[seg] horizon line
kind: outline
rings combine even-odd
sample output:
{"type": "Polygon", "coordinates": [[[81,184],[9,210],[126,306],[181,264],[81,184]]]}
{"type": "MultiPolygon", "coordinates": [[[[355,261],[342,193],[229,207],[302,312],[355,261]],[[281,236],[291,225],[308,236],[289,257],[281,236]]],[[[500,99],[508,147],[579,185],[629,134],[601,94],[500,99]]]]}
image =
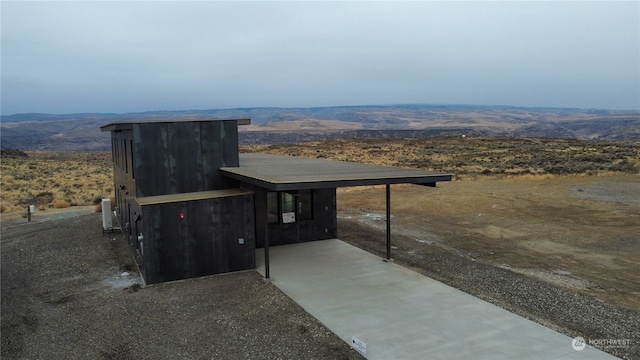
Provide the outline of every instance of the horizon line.
{"type": "Polygon", "coordinates": [[[492,105],[468,104],[460,103],[397,103],[395,104],[375,104],[341,105],[315,106],[302,107],[262,106],[231,107],[199,109],[191,109],[171,110],[163,109],[119,112],[75,112],[59,113],[37,112],[21,112],[9,114],[1,114],[0,117],[9,117],[19,115],[55,115],[59,116],[72,115],[103,114],[101,115],[118,115],[139,114],[159,112],[191,112],[236,110],[259,109],[311,109],[334,108],[380,107],[400,107],[415,106],[438,107],[459,107],[482,108],[502,108],[521,109],[544,110],[542,109],[558,110],[605,111],[628,112],[640,112],[640,108],[636,109],[587,108],[551,106],[529,106],[507,105],[500,105],[496,104],[492,105]]]}

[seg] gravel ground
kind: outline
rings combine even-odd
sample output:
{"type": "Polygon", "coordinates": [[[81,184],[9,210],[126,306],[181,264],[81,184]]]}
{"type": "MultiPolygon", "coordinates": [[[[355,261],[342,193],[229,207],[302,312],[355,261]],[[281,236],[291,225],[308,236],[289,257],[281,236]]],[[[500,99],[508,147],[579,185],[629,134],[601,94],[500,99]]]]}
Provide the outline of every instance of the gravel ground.
{"type": "Polygon", "coordinates": [[[350,359],[362,359],[359,354],[256,272],[249,271],[157,285],[140,288],[139,278],[126,246],[116,234],[102,234],[100,213],[64,219],[20,224],[2,224],[1,305],[1,354],[3,359],[350,359]]]}
{"type": "MultiPolygon", "coordinates": [[[[142,288],[129,252],[117,235],[102,233],[100,214],[25,224],[2,223],[2,359],[153,359],[174,358],[197,359],[211,358],[276,359],[357,359],[361,356],[255,271],[250,271],[150,286],[142,288]]],[[[581,336],[586,339],[630,339],[630,346],[602,348],[608,352],[624,359],[640,359],[640,314],[598,300],[507,269],[483,264],[425,242],[417,251],[413,238],[394,235],[393,258],[398,263],[572,337],[581,336]]],[[[385,248],[378,230],[343,218],[340,222],[340,238],[375,254],[384,256],[385,248]]]]}
{"type": "MultiPolygon", "coordinates": [[[[580,336],[587,340],[612,339],[629,340],[629,346],[596,346],[604,351],[624,359],[640,359],[640,313],[617,307],[591,296],[571,291],[510,270],[481,263],[434,245],[425,243],[420,244],[417,251],[414,238],[394,234],[393,241],[392,256],[395,262],[451,286],[572,337],[580,336]]],[[[352,220],[341,219],[339,226],[340,239],[382,257],[386,256],[386,244],[381,240],[385,237],[379,230],[352,220]]]]}

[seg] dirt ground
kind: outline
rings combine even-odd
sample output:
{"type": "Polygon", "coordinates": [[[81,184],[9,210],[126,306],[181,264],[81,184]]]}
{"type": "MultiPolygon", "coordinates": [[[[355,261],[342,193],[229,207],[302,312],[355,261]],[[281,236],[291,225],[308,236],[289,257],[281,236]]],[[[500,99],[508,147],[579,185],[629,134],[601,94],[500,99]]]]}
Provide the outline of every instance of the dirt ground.
{"type": "MultiPolygon", "coordinates": [[[[74,217],[80,215],[95,213],[96,211],[96,205],[91,206],[76,206],[64,208],[48,208],[44,210],[36,208],[34,213],[31,214],[31,222],[39,222],[53,220],[57,220],[65,218],[74,217]]],[[[26,215],[26,210],[8,212],[0,214],[0,221],[3,225],[27,223],[28,219],[26,215]]]]}
{"type": "MultiPolygon", "coordinates": [[[[567,177],[541,180],[516,180],[456,181],[449,183],[439,183],[436,188],[413,186],[392,187],[392,233],[413,237],[416,243],[432,244],[484,263],[509,269],[577,292],[589,294],[627,309],[640,312],[640,196],[640,175],[635,175],[567,177]]],[[[384,188],[363,189],[352,188],[339,192],[338,205],[343,219],[351,218],[381,229],[385,226],[385,199],[384,188]]]]}
{"type": "MultiPolygon", "coordinates": [[[[391,196],[392,220],[392,256],[396,262],[570,336],[581,336],[587,339],[630,339],[631,345],[623,349],[602,348],[619,357],[633,359],[640,357],[640,239],[640,175],[618,175],[614,176],[589,176],[531,180],[511,179],[441,183],[435,188],[407,185],[392,186],[391,196]]],[[[339,235],[341,239],[381,256],[385,256],[385,187],[343,189],[338,191],[339,235]]]]}
{"type": "Polygon", "coordinates": [[[140,280],[125,243],[115,234],[101,234],[101,214],[94,213],[44,221],[2,223],[1,250],[1,359],[362,359],[359,354],[256,272],[250,271],[161,284],[140,288],[140,280]]]}
{"type": "MultiPolygon", "coordinates": [[[[523,155],[498,178],[492,178],[499,169],[491,168],[489,176],[482,176],[488,165],[459,160],[467,168],[451,169],[469,173],[467,180],[438,184],[438,188],[396,185],[392,186],[392,256],[396,262],[570,336],[581,336],[587,339],[631,339],[631,347],[602,349],[625,359],[640,359],[640,192],[640,174],[598,175],[600,170],[587,170],[591,175],[555,176],[551,165],[521,165],[523,155]],[[512,179],[509,173],[525,167],[532,170],[512,179]]],[[[109,235],[100,234],[100,216],[94,206],[36,210],[30,225],[18,212],[5,212],[0,215],[2,230],[2,358],[172,358],[184,356],[195,358],[357,358],[357,354],[270,284],[266,284],[253,272],[154,286],[138,291],[131,279],[121,273],[136,271],[109,235]]],[[[339,238],[383,257],[385,249],[385,190],[379,187],[338,190],[339,238]]],[[[534,149],[522,148],[528,154],[544,153],[563,169],[573,168],[575,156],[558,157],[566,152],[566,144],[559,144],[553,158],[542,151],[554,144],[543,144],[534,149]]],[[[616,150],[631,152],[614,161],[637,165],[637,144],[616,150]]],[[[489,157],[510,142],[487,141],[487,164],[504,163],[489,157]]],[[[390,152],[376,142],[368,145],[367,156],[374,160],[390,152]]],[[[436,166],[448,169],[458,160],[453,157],[436,166]]],[[[460,150],[460,141],[450,144],[446,138],[447,149],[460,150]]],[[[519,148],[534,142],[527,140],[512,140],[519,148]]],[[[603,159],[610,149],[605,146],[596,153],[603,159]]],[[[8,184],[3,170],[3,203],[8,184]]],[[[347,148],[341,156],[354,156],[347,148]]],[[[469,153],[478,158],[476,149],[469,153]]],[[[319,151],[310,144],[309,151],[319,151]]]]}

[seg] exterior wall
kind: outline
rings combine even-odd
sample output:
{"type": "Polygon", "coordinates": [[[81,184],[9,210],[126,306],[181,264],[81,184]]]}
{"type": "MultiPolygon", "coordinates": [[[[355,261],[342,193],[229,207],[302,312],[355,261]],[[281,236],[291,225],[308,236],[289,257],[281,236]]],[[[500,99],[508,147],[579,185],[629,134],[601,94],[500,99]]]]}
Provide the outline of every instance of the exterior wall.
{"type": "Polygon", "coordinates": [[[135,201],[132,201],[137,197],[136,188],[135,166],[133,152],[133,134],[131,130],[112,131],[112,155],[114,167],[114,179],[115,205],[117,208],[118,219],[123,232],[127,238],[127,242],[131,245],[131,239],[133,232],[131,225],[133,222],[133,218],[140,210],[135,201]]]}
{"type": "Polygon", "coordinates": [[[237,121],[232,120],[208,121],[153,123],[141,123],[133,124],[133,131],[135,151],[134,158],[137,189],[137,196],[141,197],[222,189],[236,187],[234,182],[222,176],[219,168],[239,166],[237,121]]]}
{"type": "Polygon", "coordinates": [[[336,188],[326,189],[317,189],[312,191],[313,218],[310,220],[298,220],[294,223],[282,223],[281,219],[276,223],[271,223],[267,224],[267,215],[266,192],[264,189],[254,188],[256,195],[255,199],[256,203],[256,247],[260,248],[264,247],[264,237],[265,229],[268,227],[269,245],[273,246],[320,240],[337,238],[337,230],[336,193],[336,188]]]}
{"type": "Polygon", "coordinates": [[[255,230],[253,214],[253,199],[220,198],[183,203],[140,206],[134,199],[142,197],[223,189],[237,187],[237,182],[223,177],[218,168],[239,165],[237,120],[223,120],[216,121],[166,122],[133,123],[120,129],[111,131],[114,172],[115,204],[118,210],[118,221],[138,263],[147,283],[153,283],[225,272],[255,268],[255,230]],[[178,223],[174,221],[179,212],[192,214],[178,223]],[[243,236],[246,245],[238,247],[237,241],[243,236]]]}
{"type": "MultiPolygon", "coordinates": [[[[239,187],[238,182],[224,177],[219,168],[239,166],[237,121],[233,120],[211,121],[131,123],[112,131],[112,149],[114,168],[114,181],[119,220],[127,241],[148,284],[255,268],[255,247],[264,247],[264,238],[268,234],[271,246],[334,238],[337,236],[336,189],[316,189],[311,192],[312,216],[306,221],[298,217],[294,223],[286,223],[281,216],[277,223],[267,223],[267,190],[244,183],[244,188],[253,190],[255,194],[217,197],[198,200],[157,203],[140,205],[136,200],[153,196],[190,193],[239,187]]],[[[295,199],[303,199],[308,205],[308,193],[298,192],[295,199]]],[[[299,206],[301,210],[310,206],[299,206]]]]}
{"type": "Polygon", "coordinates": [[[142,206],[142,215],[137,225],[144,235],[137,252],[141,255],[143,276],[148,284],[255,268],[255,231],[253,194],[249,195],[225,197],[191,201],[146,205],[142,206]],[[241,245],[239,239],[245,242],[241,245]]]}

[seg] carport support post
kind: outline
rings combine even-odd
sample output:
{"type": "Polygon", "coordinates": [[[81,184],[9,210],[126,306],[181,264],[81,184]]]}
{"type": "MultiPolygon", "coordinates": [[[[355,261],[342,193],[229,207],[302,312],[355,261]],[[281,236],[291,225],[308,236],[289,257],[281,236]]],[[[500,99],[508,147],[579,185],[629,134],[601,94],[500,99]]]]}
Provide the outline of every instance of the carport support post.
{"type": "Polygon", "coordinates": [[[386,259],[389,260],[391,259],[391,211],[390,206],[391,208],[390,195],[390,184],[386,184],[386,259]]]}
{"type": "Polygon", "coordinates": [[[269,239],[268,230],[269,232],[268,223],[268,215],[267,206],[268,198],[266,190],[261,192],[265,195],[263,195],[264,205],[264,222],[265,226],[264,237],[264,244],[265,266],[265,278],[268,279],[270,278],[269,255],[269,239]]]}

